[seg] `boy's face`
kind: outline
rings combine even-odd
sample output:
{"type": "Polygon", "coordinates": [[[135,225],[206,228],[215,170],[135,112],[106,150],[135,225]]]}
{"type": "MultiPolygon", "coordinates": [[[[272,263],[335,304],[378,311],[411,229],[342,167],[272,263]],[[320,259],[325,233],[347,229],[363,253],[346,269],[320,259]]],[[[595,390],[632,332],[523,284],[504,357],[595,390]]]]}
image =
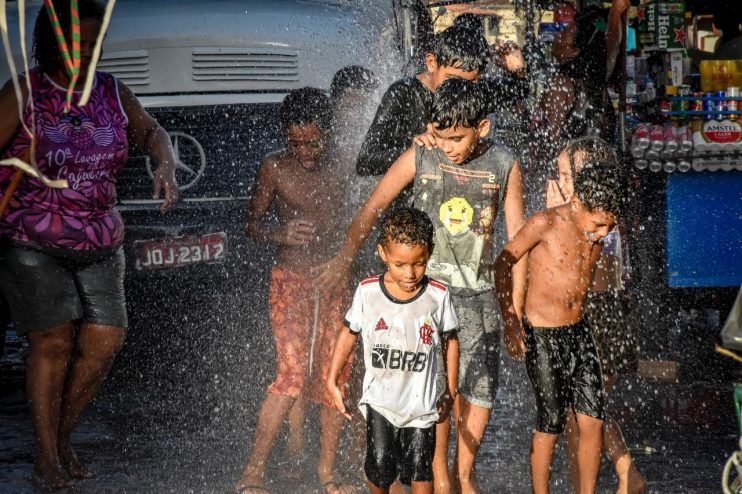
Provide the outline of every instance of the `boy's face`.
{"type": "Polygon", "coordinates": [[[433,91],[444,81],[452,77],[457,77],[471,81],[477,81],[482,72],[478,69],[467,71],[463,70],[454,66],[440,65],[437,61],[434,54],[428,53],[426,56],[426,68],[430,75],[430,81],[433,91]]]}
{"type": "Polygon", "coordinates": [[[598,209],[589,211],[577,197],[574,195],[571,201],[574,212],[573,218],[578,229],[583,235],[585,239],[591,242],[598,242],[607,236],[610,231],[615,227],[616,219],[614,214],[598,209]]]}
{"type": "Polygon", "coordinates": [[[316,169],[320,158],[324,151],[324,133],[315,122],[302,125],[290,125],[287,129],[287,136],[288,150],[306,170],[312,171],[316,169]]]}
{"type": "Polygon", "coordinates": [[[387,267],[387,272],[385,276],[385,282],[391,282],[395,287],[403,292],[408,293],[415,292],[419,287],[425,274],[427,262],[430,256],[430,250],[427,246],[418,244],[414,245],[407,244],[390,241],[386,246],[377,245],[377,250],[381,258],[387,267]]]}
{"type": "Polygon", "coordinates": [[[485,137],[488,133],[490,124],[488,119],[483,119],[473,128],[462,126],[458,126],[441,129],[434,125],[430,126],[430,130],[436,139],[436,145],[447,157],[454,164],[461,164],[465,162],[475,149],[480,139],[485,137]]]}

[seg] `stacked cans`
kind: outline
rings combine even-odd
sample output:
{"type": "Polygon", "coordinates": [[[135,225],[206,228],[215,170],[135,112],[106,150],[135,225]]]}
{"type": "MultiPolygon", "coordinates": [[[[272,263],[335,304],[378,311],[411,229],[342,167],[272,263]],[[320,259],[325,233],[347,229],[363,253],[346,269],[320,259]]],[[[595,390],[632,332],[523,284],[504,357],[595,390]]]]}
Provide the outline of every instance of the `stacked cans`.
{"type": "Polygon", "coordinates": [[[689,126],[676,127],[670,124],[660,125],[639,124],[636,128],[632,137],[631,146],[631,152],[635,160],[635,166],[640,169],[648,169],[654,172],[664,171],[670,173],[677,171],[685,172],[691,169],[690,157],[693,146],[692,132],[689,126]]]}
{"type": "Polygon", "coordinates": [[[737,99],[740,95],[739,87],[733,86],[729,86],[726,91],[719,91],[703,94],[703,100],[702,111],[704,111],[704,120],[722,120],[726,119],[735,120],[740,116],[728,112],[736,112],[740,107],[739,103],[737,99]]]}

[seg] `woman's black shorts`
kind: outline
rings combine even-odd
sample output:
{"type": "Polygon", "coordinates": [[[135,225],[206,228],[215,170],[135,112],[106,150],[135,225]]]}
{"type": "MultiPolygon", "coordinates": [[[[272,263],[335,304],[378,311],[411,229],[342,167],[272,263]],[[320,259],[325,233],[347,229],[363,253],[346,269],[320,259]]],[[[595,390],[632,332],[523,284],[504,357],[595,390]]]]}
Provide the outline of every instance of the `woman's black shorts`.
{"type": "Polygon", "coordinates": [[[541,328],[531,326],[524,317],[525,342],[528,350],[525,354],[527,372],[533,387],[537,404],[537,431],[561,435],[565,428],[567,407],[572,406],[574,412],[605,420],[603,383],[600,365],[594,341],[588,324],[583,320],[569,326],[541,328]]]}
{"type": "Polygon", "coordinates": [[[78,321],[100,325],[126,328],[128,324],[124,290],[125,257],[121,247],[108,250],[92,251],[80,251],[44,248],[5,240],[0,245],[0,288],[9,304],[12,318],[19,334],[24,334],[33,331],[43,331],[71,321],[78,321]]]}
{"type": "Polygon", "coordinates": [[[365,462],[365,472],[368,480],[377,486],[383,488],[389,487],[395,480],[399,476],[401,482],[409,486],[412,481],[419,482],[433,482],[432,462],[435,449],[435,425],[425,428],[416,428],[412,427],[398,428],[392,424],[383,416],[367,404],[366,422],[367,426],[367,450],[365,462]]]}

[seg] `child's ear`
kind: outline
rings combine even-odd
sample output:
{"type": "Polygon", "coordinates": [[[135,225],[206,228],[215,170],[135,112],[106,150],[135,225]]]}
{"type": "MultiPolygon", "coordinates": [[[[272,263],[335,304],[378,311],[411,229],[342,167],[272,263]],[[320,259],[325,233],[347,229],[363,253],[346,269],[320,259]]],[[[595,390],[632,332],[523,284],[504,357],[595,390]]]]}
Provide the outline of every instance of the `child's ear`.
{"type": "Polygon", "coordinates": [[[386,254],[382,245],[381,244],[377,244],[376,248],[377,250],[377,252],[382,260],[385,264],[387,263],[386,256],[386,254]]]}
{"type": "Polygon", "coordinates": [[[426,53],[425,58],[425,60],[426,70],[431,73],[436,71],[438,68],[438,63],[434,53],[426,53]]]}
{"type": "Polygon", "coordinates": [[[487,118],[483,118],[477,125],[477,131],[480,138],[484,138],[485,137],[489,134],[490,128],[490,120],[487,118]]]}

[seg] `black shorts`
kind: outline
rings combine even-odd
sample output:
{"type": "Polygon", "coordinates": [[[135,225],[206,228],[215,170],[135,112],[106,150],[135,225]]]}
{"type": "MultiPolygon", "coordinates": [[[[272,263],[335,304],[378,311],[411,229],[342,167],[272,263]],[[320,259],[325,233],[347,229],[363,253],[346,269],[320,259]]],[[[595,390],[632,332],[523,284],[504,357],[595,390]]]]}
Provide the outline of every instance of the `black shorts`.
{"type": "Polygon", "coordinates": [[[561,435],[565,428],[567,407],[572,406],[574,412],[605,420],[603,383],[600,365],[594,341],[588,324],[583,320],[568,326],[541,328],[531,326],[524,317],[525,340],[528,350],[525,355],[527,372],[533,387],[537,404],[537,431],[561,435]]]}
{"type": "Polygon", "coordinates": [[[388,488],[398,476],[403,484],[410,485],[412,481],[421,482],[432,482],[433,477],[432,466],[433,457],[435,450],[435,425],[425,428],[417,428],[411,427],[397,428],[384,417],[370,406],[367,406],[366,422],[367,434],[367,450],[365,462],[365,473],[369,481],[381,488],[388,488]]]}
{"type": "Polygon", "coordinates": [[[11,315],[19,334],[50,329],[71,321],[78,321],[100,325],[124,328],[128,326],[124,289],[125,256],[121,248],[96,251],[80,251],[42,248],[5,240],[0,245],[0,287],[10,307],[11,315]]]}

